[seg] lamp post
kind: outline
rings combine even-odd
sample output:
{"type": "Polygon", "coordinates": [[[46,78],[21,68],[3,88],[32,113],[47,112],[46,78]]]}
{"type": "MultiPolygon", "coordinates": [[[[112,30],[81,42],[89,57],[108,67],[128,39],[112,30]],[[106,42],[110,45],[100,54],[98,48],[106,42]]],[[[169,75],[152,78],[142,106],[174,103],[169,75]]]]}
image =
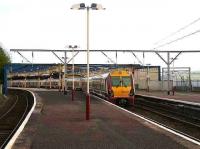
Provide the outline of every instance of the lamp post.
{"type": "Polygon", "coordinates": [[[73,45],[70,45],[67,47],[72,49],[72,102],[74,99],[74,90],[75,92],[74,87],[74,49],[79,47],[77,45],[71,46],[73,45]]]}
{"type": "Polygon", "coordinates": [[[80,10],[87,10],[87,88],[86,103],[86,120],[89,120],[90,118],[90,100],[89,85],[89,12],[90,8],[92,10],[103,10],[106,8],[103,8],[101,4],[92,3],[91,6],[86,6],[85,3],[82,3],[78,4],[74,4],[71,8],[71,9],[80,10]]]}

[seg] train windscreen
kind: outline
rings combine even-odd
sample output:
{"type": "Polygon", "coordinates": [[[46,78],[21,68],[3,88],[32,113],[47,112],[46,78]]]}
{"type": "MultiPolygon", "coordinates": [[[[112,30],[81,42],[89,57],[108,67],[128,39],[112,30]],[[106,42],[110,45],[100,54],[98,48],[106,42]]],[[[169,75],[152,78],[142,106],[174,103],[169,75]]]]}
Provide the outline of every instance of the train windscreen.
{"type": "Polygon", "coordinates": [[[121,86],[121,81],[120,77],[112,76],[114,77],[111,77],[112,82],[112,86],[116,87],[121,86]]]}
{"type": "Polygon", "coordinates": [[[122,86],[124,87],[131,86],[131,80],[130,76],[124,76],[126,77],[122,77],[122,86]]]}

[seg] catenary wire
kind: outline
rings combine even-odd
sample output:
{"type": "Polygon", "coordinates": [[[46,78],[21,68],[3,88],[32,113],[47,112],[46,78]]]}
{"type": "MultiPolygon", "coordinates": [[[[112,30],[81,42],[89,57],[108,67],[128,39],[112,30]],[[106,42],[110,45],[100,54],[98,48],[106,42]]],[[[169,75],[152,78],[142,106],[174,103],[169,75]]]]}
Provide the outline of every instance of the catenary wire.
{"type": "Polygon", "coordinates": [[[155,48],[154,49],[160,48],[173,43],[188,37],[196,34],[200,32],[200,30],[197,30],[193,32],[183,36],[171,41],[158,46],[155,48]]]}
{"type": "Polygon", "coordinates": [[[188,24],[183,27],[182,27],[176,31],[174,32],[173,32],[167,36],[163,38],[155,43],[153,44],[156,45],[165,40],[172,36],[173,36],[178,33],[185,29],[198,22],[199,20],[200,22],[200,18],[197,19],[188,24]]]}

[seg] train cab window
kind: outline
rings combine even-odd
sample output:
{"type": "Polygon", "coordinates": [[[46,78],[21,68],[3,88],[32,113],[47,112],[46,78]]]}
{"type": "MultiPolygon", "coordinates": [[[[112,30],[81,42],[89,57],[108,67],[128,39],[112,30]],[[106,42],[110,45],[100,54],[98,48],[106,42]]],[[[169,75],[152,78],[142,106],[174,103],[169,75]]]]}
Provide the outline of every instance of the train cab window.
{"type": "Polygon", "coordinates": [[[127,86],[131,86],[131,80],[130,76],[125,76],[127,77],[122,77],[122,86],[127,87],[127,86]]]}
{"type": "Polygon", "coordinates": [[[121,82],[120,77],[116,77],[114,76],[112,77],[111,78],[112,82],[112,86],[117,87],[121,86],[121,82]]]}

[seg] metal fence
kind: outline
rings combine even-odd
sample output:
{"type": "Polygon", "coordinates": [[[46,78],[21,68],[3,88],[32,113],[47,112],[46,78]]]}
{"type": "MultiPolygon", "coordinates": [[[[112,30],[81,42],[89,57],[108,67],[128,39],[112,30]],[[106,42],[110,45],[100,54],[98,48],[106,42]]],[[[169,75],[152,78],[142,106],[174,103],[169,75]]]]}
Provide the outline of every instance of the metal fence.
{"type": "Polygon", "coordinates": [[[191,80],[191,82],[188,81],[190,80],[183,80],[185,81],[182,80],[180,81],[173,81],[173,86],[177,89],[175,90],[186,91],[200,91],[200,80],[191,80]]]}
{"type": "Polygon", "coordinates": [[[192,87],[200,87],[200,80],[193,80],[191,81],[192,87]]]}
{"type": "Polygon", "coordinates": [[[200,91],[200,80],[193,80],[191,81],[192,91],[200,91]]]}

